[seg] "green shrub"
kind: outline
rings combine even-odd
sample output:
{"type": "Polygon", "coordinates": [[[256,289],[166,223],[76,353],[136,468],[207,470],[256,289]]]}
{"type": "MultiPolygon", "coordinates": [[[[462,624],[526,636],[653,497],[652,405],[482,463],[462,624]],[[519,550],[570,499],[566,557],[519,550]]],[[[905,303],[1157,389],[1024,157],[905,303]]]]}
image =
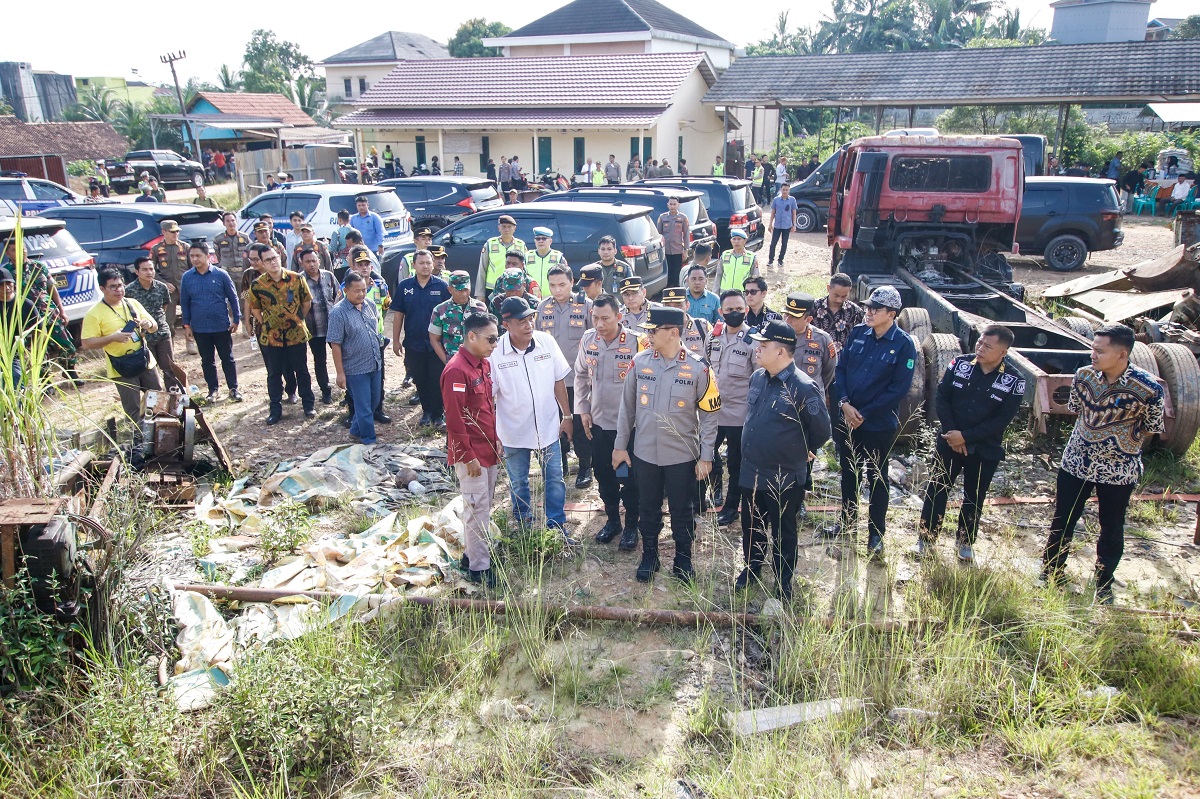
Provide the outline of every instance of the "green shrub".
{"type": "Polygon", "coordinates": [[[70,651],[67,641],[74,628],[56,622],[36,607],[28,574],[21,570],[15,589],[0,590],[0,686],[27,690],[36,688],[59,687],[62,683],[70,651]]]}
{"type": "Polygon", "coordinates": [[[299,547],[309,541],[313,525],[308,509],[303,503],[287,502],[272,509],[260,532],[260,546],[267,561],[272,562],[284,555],[292,553],[299,547]]]}

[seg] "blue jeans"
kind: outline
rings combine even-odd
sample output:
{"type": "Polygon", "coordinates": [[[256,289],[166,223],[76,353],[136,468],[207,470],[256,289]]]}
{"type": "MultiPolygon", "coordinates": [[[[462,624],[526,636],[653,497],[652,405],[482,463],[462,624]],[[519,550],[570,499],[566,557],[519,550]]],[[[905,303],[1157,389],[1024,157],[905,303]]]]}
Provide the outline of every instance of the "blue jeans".
{"type": "Polygon", "coordinates": [[[367,373],[345,376],[347,391],[354,401],[354,413],[350,428],[350,434],[359,438],[363,444],[376,444],[376,437],[374,419],[374,410],[380,399],[382,389],[381,376],[379,370],[367,373]]]}
{"type": "MultiPolygon", "coordinates": [[[[558,440],[537,453],[545,484],[544,503],[547,527],[565,529],[565,502],[566,490],[563,474],[560,445],[558,440]]],[[[536,450],[506,447],[504,448],[505,466],[510,484],[510,495],[515,523],[525,527],[531,526],[533,513],[531,507],[529,477],[531,454],[536,450]]]]}

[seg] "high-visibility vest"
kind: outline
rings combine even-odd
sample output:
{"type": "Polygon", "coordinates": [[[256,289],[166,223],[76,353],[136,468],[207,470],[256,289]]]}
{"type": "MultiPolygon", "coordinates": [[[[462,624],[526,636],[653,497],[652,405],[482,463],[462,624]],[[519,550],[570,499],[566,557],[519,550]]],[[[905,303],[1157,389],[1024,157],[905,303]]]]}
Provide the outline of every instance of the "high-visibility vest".
{"type": "Polygon", "coordinates": [[[384,335],[384,314],[385,312],[383,296],[378,286],[372,278],[367,280],[369,287],[366,293],[366,300],[371,302],[375,307],[377,314],[377,324],[378,332],[381,336],[384,335]]]}
{"type": "Polygon", "coordinates": [[[496,236],[487,240],[485,244],[488,265],[485,282],[485,288],[489,291],[493,290],[497,279],[501,276],[506,267],[506,254],[511,249],[515,249],[523,253],[527,251],[526,243],[518,238],[514,238],[510,244],[506,245],[501,241],[500,237],[496,236]]]}
{"type": "Polygon", "coordinates": [[[731,289],[742,290],[744,280],[750,276],[756,256],[750,251],[745,251],[740,257],[730,250],[723,253],[720,258],[722,269],[722,277],[721,284],[718,288],[718,293],[731,289]]]}
{"type": "Polygon", "coordinates": [[[712,176],[725,176],[725,168],[723,163],[720,164],[714,164],[712,168],[712,176]]]}
{"type": "Polygon", "coordinates": [[[548,290],[548,272],[550,268],[567,263],[561,251],[551,249],[544,257],[539,255],[535,249],[527,251],[525,257],[525,270],[530,279],[535,282],[545,297],[548,290]]]}
{"type": "Polygon", "coordinates": [[[607,186],[607,179],[605,178],[603,169],[597,164],[592,173],[592,186],[607,186]]]}

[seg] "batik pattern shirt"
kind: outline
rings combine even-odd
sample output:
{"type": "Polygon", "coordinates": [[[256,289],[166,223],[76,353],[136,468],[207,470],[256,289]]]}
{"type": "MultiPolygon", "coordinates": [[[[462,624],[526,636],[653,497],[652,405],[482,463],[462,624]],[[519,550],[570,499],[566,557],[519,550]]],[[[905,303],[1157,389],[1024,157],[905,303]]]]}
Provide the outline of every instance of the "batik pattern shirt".
{"type": "Polygon", "coordinates": [[[1164,432],[1164,391],[1153,376],[1131,364],[1115,382],[1109,383],[1101,372],[1089,366],[1076,371],[1067,408],[1079,416],[1063,453],[1061,469],[1082,480],[1107,485],[1131,485],[1137,483],[1142,473],[1141,449],[1145,437],[1164,432]]]}

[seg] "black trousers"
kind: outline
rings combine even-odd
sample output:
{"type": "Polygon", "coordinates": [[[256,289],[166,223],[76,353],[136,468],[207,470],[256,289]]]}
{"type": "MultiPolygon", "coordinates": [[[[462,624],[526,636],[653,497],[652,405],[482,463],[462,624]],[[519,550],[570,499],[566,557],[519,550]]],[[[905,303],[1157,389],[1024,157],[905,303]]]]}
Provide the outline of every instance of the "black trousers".
{"type": "Polygon", "coordinates": [[[804,489],[793,481],[790,487],[781,490],[775,487],[766,487],[753,490],[743,489],[742,524],[743,535],[742,540],[743,557],[747,567],[757,572],[765,562],[768,543],[768,527],[773,545],[772,568],[779,586],[790,585],[795,571],[798,535],[797,511],[804,498],[804,489]]]}
{"type": "MultiPolygon", "coordinates": [[[[617,478],[611,462],[616,436],[616,430],[606,430],[593,425],[591,431],[593,437],[589,443],[591,458],[600,497],[603,503],[608,522],[621,525],[620,509],[623,504],[625,512],[624,528],[637,528],[639,521],[639,494],[637,482],[632,473],[622,481],[617,478]]],[[[635,434],[631,433],[628,449],[633,450],[635,434]]]]}
{"type": "Polygon", "coordinates": [[[233,344],[232,335],[228,330],[214,333],[203,333],[193,330],[193,335],[202,363],[202,370],[207,387],[210,392],[216,391],[218,387],[218,377],[214,355],[219,356],[227,386],[231,391],[238,388],[236,365],[232,351],[233,344]]]}
{"type": "Polygon", "coordinates": [[[679,274],[684,262],[684,254],[665,254],[668,278],[669,281],[670,276],[679,274]]]}
{"type": "Polygon", "coordinates": [[[780,243],[779,261],[781,262],[785,257],[791,232],[791,228],[785,229],[776,228],[772,232],[771,240],[769,248],[769,262],[775,262],[776,245],[780,243]]]}
{"type": "Polygon", "coordinates": [[[677,563],[690,564],[692,544],[694,537],[694,519],[691,503],[691,495],[696,484],[695,475],[695,460],[667,466],[659,466],[632,456],[633,466],[633,478],[638,482],[639,498],[639,526],[644,554],[657,554],[658,539],[663,527],[662,501],[665,495],[667,500],[677,563]]]}
{"type": "Polygon", "coordinates": [[[445,365],[434,351],[415,351],[410,348],[405,348],[404,362],[408,376],[412,378],[424,413],[436,419],[444,414],[444,407],[440,387],[440,378],[445,365]]]}
{"type": "Polygon", "coordinates": [[[269,346],[261,348],[267,368],[267,383],[270,412],[274,416],[282,413],[282,401],[284,389],[285,375],[292,375],[305,410],[315,409],[315,399],[311,386],[311,377],[308,370],[307,357],[308,351],[306,342],[279,347],[269,346]]]}
{"type": "Polygon", "coordinates": [[[308,343],[313,362],[313,372],[318,386],[323,393],[331,390],[327,365],[328,357],[328,349],[325,337],[313,336],[308,343]]]}
{"type": "MultiPolygon", "coordinates": [[[[593,469],[592,441],[588,440],[585,434],[580,414],[573,414],[573,425],[572,438],[569,442],[566,434],[560,434],[560,447],[564,478],[568,472],[568,455],[570,450],[573,446],[579,462],[579,474],[583,474],[593,469]]],[[[568,407],[574,408],[574,394],[573,387],[567,387],[568,401],[568,407]]],[[[629,447],[632,448],[632,439],[629,447]]],[[[611,462],[611,450],[609,456],[611,462]]]]}
{"type": "MultiPolygon", "coordinates": [[[[284,374],[284,391],[288,396],[296,394],[297,390],[296,378],[294,372],[288,372],[284,374]]],[[[269,375],[270,366],[268,360],[267,347],[260,346],[260,351],[264,363],[269,375]]]]}
{"type": "Polygon", "coordinates": [[[897,436],[897,430],[883,431],[846,430],[844,419],[838,419],[834,426],[834,440],[838,450],[841,482],[841,516],[844,527],[856,523],[858,516],[859,491],[864,471],[870,486],[869,515],[869,534],[883,536],[886,528],[886,518],[890,497],[887,475],[887,461],[897,436]]]}
{"type": "Polygon", "coordinates": [[[1100,531],[1097,546],[1096,582],[1098,590],[1110,588],[1124,549],[1124,528],[1126,515],[1134,485],[1114,485],[1085,481],[1060,469],[1057,476],[1055,509],[1043,558],[1043,574],[1048,577],[1059,577],[1064,570],[1076,526],[1083,513],[1088,499],[1094,491],[1097,497],[1100,531]]]}
{"type": "MultiPolygon", "coordinates": [[[[739,485],[742,460],[741,445],[743,426],[719,426],[714,451],[718,450],[723,442],[728,442],[727,453],[729,476],[729,487],[724,493],[725,499],[723,509],[739,509],[743,489],[739,485]]],[[[715,453],[710,480],[714,486],[721,487],[723,478],[723,465],[720,456],[715,453]]]]}
{"type": "MultiPolygon", "coordinates": [[[[374,414],[379,416],[383,411],[383,400],[385,381],[385,374],[388,355],[386,345],[380,348],[381,355],[380,378],[379,376],[381,386],[379,402],[374,410],[374,414]]],[[[347,406],[348,418],[353,419],[355,412],[353,397],[348,391],[345,396],[347,406]]]]}
{"type": "Polygon", "coordinates": [[[956,538],[956,542],[974,545],[977,536],[979,520],[988,489],[999,464],[999,460],[984,460],[975,455],[964,456],[954,452],[944,440],[939,439],[937,443],[930,478],[925,487],[920,522],[920,534],[927,539],[936,539],[940,532],[945,514],[949,491],[956,481],[960,473],[963,477],[964,500],[960,510],[956,538]]]}

